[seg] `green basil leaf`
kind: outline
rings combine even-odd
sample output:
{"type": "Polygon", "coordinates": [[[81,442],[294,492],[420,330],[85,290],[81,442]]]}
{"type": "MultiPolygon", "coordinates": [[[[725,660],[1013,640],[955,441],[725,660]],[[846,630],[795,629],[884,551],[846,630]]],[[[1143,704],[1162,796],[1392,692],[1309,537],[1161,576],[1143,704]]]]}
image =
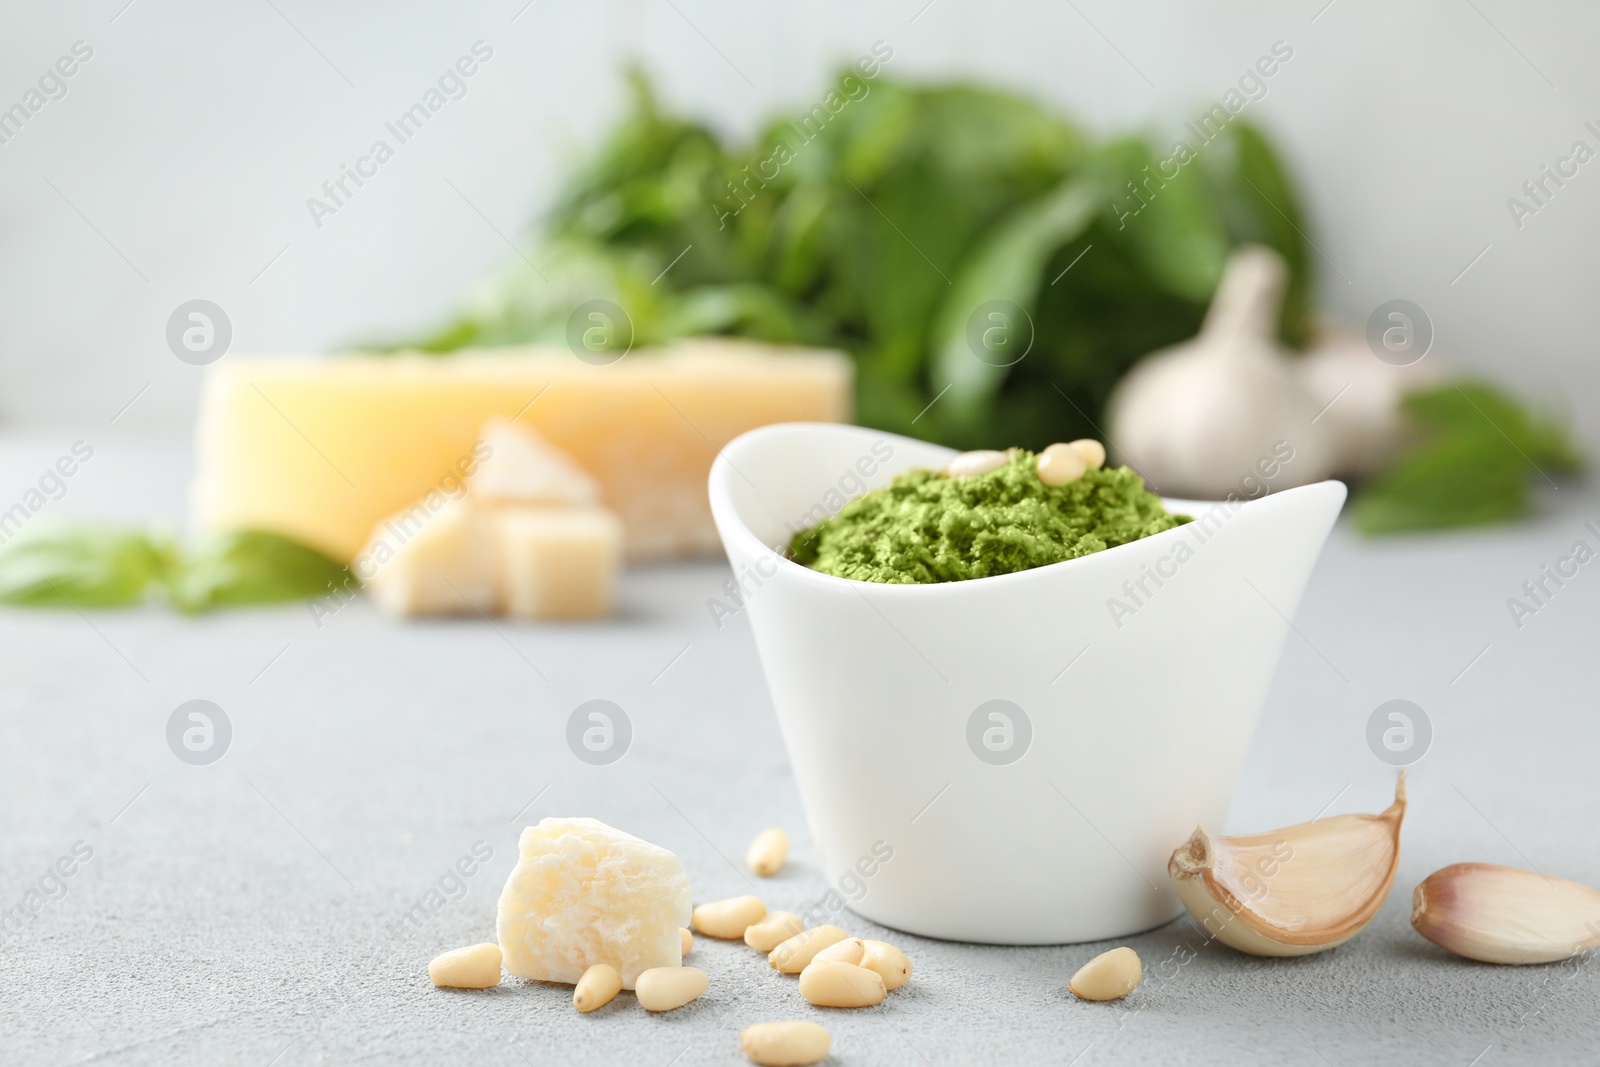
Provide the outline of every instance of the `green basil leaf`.
{"type": "Polygon", "coordinates": [[[1483,434],[1521,454],[1526,462],[1562,472],[1577,470],[1582,464],[1581,450],[1569,432],[1557,421],[1535,413],[1511,396],[1490,383],[1473,380],[1463,380],[1411,394],[1404,400],[1404,410],[1416,422],[1434,432],[1454,435],[1483,434]]]}
{"type": "Polygon", "coordinates": [[[1580,447],[1560,423],[1537,414],[1495,386],[1476,380],[1450,383],[1412,394],[1404,402],[1404,411],[1424,435],[1422,440],[1360,491],[1353,508],[1357,527],[1368,534],[1479,525],[1516,520],[1531,509],[1531,487],[1554,473],[1578,470],[1584,462],[1580,447]]]}
{"type": "Polygon", "coordinates": [[[1230,246],[1229,235],[1211,187],[1197,165],[1180,166],[1169,159],[1160,159],[1141,138],[1127,138],[1103,146],[1090,165],[1090,172],[1099,180],[1108,212],[1109,240],[1124,248],[1140,266],[1144,284],[1157,286],[1179,298],[1196,302],[1207,302],[1220,279],[1230,246]]]}
{"type": "Polygon", "coordinates": [[[169,598],[183,611],[198,612],[221,606],[255,604],[310,598],[354,582],[347,567],[317,551],[290,539],[264,531],[247,530],[212,534],[195,545],[173,569],[167,581],[169,598]]]}
{"type": "Polygon", "coordinates": [[[1528,506],[1528,477],[1532,472],[1525,461],[1496,438],[1479,434],[1446,436],[1416,448],[1362,490],[1353,507],[1357,527],[1368,535],[1490,524],[1522,517],[1528,506]]]}
{"type": "Polygon", "coordinates": [[[87,608],[123,606],[141,601],[152,583],[159,579],[171,563],[171,547],[166,539],[143,530],[115,528],[96,523],[75,521],[30,525],[0,546],[0,603],[33,606],[87,608]]]}
{"type": "MultiPolygon", "coordinates": [[[[970,254],[941,308],[936,333],[933,379],[951,385],[945,408],[940,414],[941,422],[980,423],[1013,365],[1003,355],[984,360],[974,351],[968,323],[977,310],[990,301],[1002,300],[1020,307],[1030,321],[1008,322],[1004,311],[995,311],[997,325],[1012,346],[1035,345],[1037,329],[1032,317],[1041,287],[1047,284],[1043,269],[1057,250],[1081,235],[1101,208],[1100,188],[1093,181],[1067,180],[1045,196],[1016,210],[970,254]]],[[[1018,362],[1034,352],[1016,352],[1018,362]]]]}

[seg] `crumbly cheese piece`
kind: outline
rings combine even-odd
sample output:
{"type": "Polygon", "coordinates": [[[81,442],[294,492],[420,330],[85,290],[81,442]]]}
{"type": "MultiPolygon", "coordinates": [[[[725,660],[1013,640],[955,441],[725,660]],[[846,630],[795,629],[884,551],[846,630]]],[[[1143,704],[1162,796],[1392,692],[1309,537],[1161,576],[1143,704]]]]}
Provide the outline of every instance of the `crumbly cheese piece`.
{"type": "Polygon", "coordinates": [[[469,491],[460,499],[450,499],[435,491],[380,523],[352,567],[382,609],[396,615],[506,613],[519,618],[545,620],[591,619],[609,615],[622,558],[623,529],[615,514],[592,504],[599,492],[594,482],[564,453],[506,419],[494,419],[478,441],[483,463],[469,480],[469,491]]]}
{"type": "Polygon", "coordinates": [[[461,500],[450,500],[434,493],[436,500],[426,497],[379,523],[358,559],[357,570],[367,592],[383,611],[397,615],[468,615],[497,613],[503,600],[498,527],[493,516],[461,500]]]}
{"type": "Polygon", "coordinates": [[[514,618],[545,620],[575,620],[609,616],[622,555],[622,526],[613,513],[599,508],[506,507],[497,512],[503,611],[514,618]]]}
{"type": "Polygon", "coordinates": [[[344,356],[328,359],[231,357],[208,368],[197,435],[198,468],[191,499],[198,525],[211,529],[263,529],[294,538],[346,563],[353,560],[378,521],[432,491],[450,492],[485,462],[478,441],[484,422],[497,414],[536,431],[598,481],[604,504],[622,518],[628,559],[662,559],[717,551],[706,486],[715,452],[747,429],[787,421],[847,422],[851,414],[851,365],[841,353],[695,342],[656,352],[636,350],[606,367],[585,363],[564,347],[507,349],[450,355],[344,356]]]}
{"type": "Polygon", "coordinates": [[[692,903],[689,881],[682,865],[673,853],[590,818],[547,818],[521,832],[518,861],[502,891],[498,904],[497,936],[506,970],[521,978],[576,984],[587,968],[604,962],[618,969],[625,989],[633,989],[639,974],[652,968],[682,966],[680,929],[689,923],[692,903]]]}
{"type": "Polygon", "coordinates": [[[598,483],[563,451],[552,446],[538,433],[509,419],[496,416],[485,425],[480,438],[486,455],[468,480],[469,489],[475,498],[484,502],[587,507],[595,506],[601,497],[598,483]]]}

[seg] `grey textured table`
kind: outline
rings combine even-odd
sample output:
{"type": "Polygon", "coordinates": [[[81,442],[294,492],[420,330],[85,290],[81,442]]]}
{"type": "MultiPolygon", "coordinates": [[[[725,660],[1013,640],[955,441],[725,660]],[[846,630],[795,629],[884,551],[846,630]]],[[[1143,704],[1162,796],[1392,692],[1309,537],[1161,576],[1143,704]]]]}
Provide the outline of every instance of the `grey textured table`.
{"type": "MultiPolygon", "coordinates": [[[[797,841],[790,867],[761,888],[771,906],[799,909],[824,892],[746,625],[737,618],[716,629],[705,605],[727,576],[713,563],[631,571],[621,619],[601,625],[545,628],[463,621],[396,625],[357,601],[317,628],[304,605],[185,618],[154,609],[115,613],[0,612],[0,910],[20,906],[46,881],[37,915],[0,941],[0,1061],[10,1064],[613,1063],[741,1063],[736,1033],[751,1020],[827,1017],[838,1064],[1079,1063],[1280,1064],[1594,1062],[1600,1055],[1599,975],[1588,963],[1504,970],[1453,959],[1419,939],[1408,926],[1410,888],[1439,865],[1469,859],[1530,866],[1600,885],[1596,623],[1600,564],[1588,564],[1518,630],[1505,601],[1600,523],[1600,496],[1579,486],[1550,494],[1541,520],[1509,530],[1369,543],[1337,530],[1298,614],[1231,814],[1230,830],[1263,829],[1329,812],[1383,808],[1394,776],[1366,747],[1366,721],[1377,704],[1398,696],[1423,706],[1435,730],[1430,752],[1414,767],[1400,878],[1377,922],[1351,945],[1308,959],[1267,962],[1208,944],[1184,921],[1127,940],[1146,961],[1146,983],[1123,1004],[1079,1004],[1064,989],[1075,966],[1106,945],[1019,949],[945,943],[892,934],[916,961],[916,979],[876,1010],[822,1013],[742,945],[699,942],[692,961],[711,973],[711,991],[688,1009],[651,1018],[625,996],[590,1017],[572,1012],[568,988],[510,981],[480,994],[433,990],[423,968],[437,951],[493,937],[493,906],[523,824],[549,814],[592,814],[677,852],[703,900],[750,890],[731,862],[762,826],[789,826],[797,841]],[[628,755],[608,767],[581,764],[562,741],[566,716],[592,697],[625,707],[636,731],[628,755]],[[180,702],[214,700],[234,727],[227,755],[210,766],[186,766],[167,748],[166,721],[180,702]],[[480,841],[494,855],[458,888],[446,873],[480,841]],[[93,855],[58,884],[44,875],[76,847],[93,855]]],[[[109,433],[49,512],[180,517],[188,462],[184,447],[109,433]]],[[[81,432],[62,428],[0,439],[0,511],[9,506],[81,432]]],[[[853,933],[885,933],[846,913],[853,933]]]]}

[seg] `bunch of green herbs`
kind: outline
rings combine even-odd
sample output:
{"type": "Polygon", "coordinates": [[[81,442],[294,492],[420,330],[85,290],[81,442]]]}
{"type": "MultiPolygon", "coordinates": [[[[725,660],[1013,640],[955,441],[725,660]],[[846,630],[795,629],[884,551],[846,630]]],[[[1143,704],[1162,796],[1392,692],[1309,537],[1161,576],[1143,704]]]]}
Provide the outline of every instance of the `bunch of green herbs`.
{"type": "Polygon", "coordinates": [[[631,108],[597,154],[579,169],[546,217],[542,245],[484,288],[455,321],[414,345],[428,351],[532,342],[564,343],[573,308],[595,298],[617,303],[631,324],[614,343],[640,345],[711,333],[838,348],[855,357],[859,421],[960,447],[1032,445],[1090,435],[1117,378],[1141,355],[1194,335],[1233,244],[1263,241],[1283,254],[1292,272],[1282,334],[1292,344],[1305,338],[1310,272],[1299,201],[1275,152],[1258,129],[1235,119],[1180,168],[1136,136],[1096,142],[1066,119],[1021,96],[969,85],[915,86],[873,78],[819,128],[811,113],[777,120],[750,144],[731,146],[705,126],[664,111],[641,76],[634,74],[631,108]],[[998,299],[1020,307],[1025,319],[1004,324],[1010,349],[975,355],[967,335],[975,308],[998,299]]]}
{"type": "MultiPolygon", "coordinates": [[[[1269,245],[1290,268],[1279,336],[1293,349],[1309,340],[1313,263],[1300,198],[1276,150],[1262,132],[1241,118],[1185,132],[1184,152],[1158,150],[1140,135],[1096,139],[1060,115],[1016,94],[972,85],[919,85],[841,74],[833,107],[778,118],[750,143],[732,144],[704,125],[665,111],[641,74],[633,73],[629,111],[594,156],[577,169],[547,215],[539,247],[484,286],[447,327],[401,346],[433,352],[535,342],[565,344],[575,308],[597,298],[621,307],[628,322],[601,342],[621,348],[714,333],[843,349],[856,363],[858,422],[962,449],[1104,437],[1102,411],[1119,378],[1142,356],[1195,335],[1231,248],[1246,241],[1269,245]]],[[[1406,404],[1420,441],[1357,499],[1358,524],[1371,533],[1500,522],[1524,515],[1539,473],[1578,465],[1571,437],[1490,385],[1473,383],[1474,405],[1452,384],[1415,396],[1406,404]],[[1495,440],[1517,438],[1512,451],[1494,451],[1495,440]]]]}

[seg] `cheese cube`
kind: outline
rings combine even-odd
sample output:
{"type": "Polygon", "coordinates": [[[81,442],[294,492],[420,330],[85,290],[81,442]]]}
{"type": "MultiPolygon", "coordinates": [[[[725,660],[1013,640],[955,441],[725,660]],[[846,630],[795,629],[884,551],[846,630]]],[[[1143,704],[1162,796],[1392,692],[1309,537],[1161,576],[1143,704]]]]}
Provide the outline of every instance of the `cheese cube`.
{"type": "Polygon", "coordinates": [[[533,429],[599,481],[603,503],[622,519],[627,557],[639,561],[716,552],[719,546],[705,488],[716,451],[747,430],[780,421],[847,421],[851,413],[851,364],[841,353],[698,341],[659,351],[635,350],[614,364],[595,367],[563,348],[510,348],[448,355],[340,356],[332,359],[229,357],[209,367],[201,402],[192,504],[198,526],[209,529],[258,529],[280,533],[350,563],[378,521],[430,492],[458,487],[484,459],[475,448],[484,422],[496,414],[533,429]]]}
{"type": "Polygon", "coordinates": [[[615,516],[604,509],[508,507],[498,510],[503,611],[514,618],[557,620],[591,619],[609,615],[622,555],[622,526],[615,516]]]}
{"type": "Polygon", "coordinates": [[[476,499],[490,503],[515,503],[549,505],[595,506],[601,497],[598,484],[563,451],[552,446],[533,430],[498,416],[486,423],[480,438],[485,456],[468,479],[469,489],[476,499]]]}
{"type": "Polygon", "coordinates": [[[500,608],[502,584],[498,527],[493,516],[463,500],[450,500],[435,492],[379,523],[353,569],[381,610],[398,615],[470,615],[496,613],[500,608]]]}
{"type": "Polygon", "coordinates": [[[633,989],[640,973],[652,968],[682,966],[680,928],[690,923],[691,887],[681,862],[670,852],[590,818],[547,818],[521,832],[519,858],[498,899],[497,934],[507,972],[523,978],[575,984],[589,966],[605,963],[618,969],[625,989],[633,989]]]}

